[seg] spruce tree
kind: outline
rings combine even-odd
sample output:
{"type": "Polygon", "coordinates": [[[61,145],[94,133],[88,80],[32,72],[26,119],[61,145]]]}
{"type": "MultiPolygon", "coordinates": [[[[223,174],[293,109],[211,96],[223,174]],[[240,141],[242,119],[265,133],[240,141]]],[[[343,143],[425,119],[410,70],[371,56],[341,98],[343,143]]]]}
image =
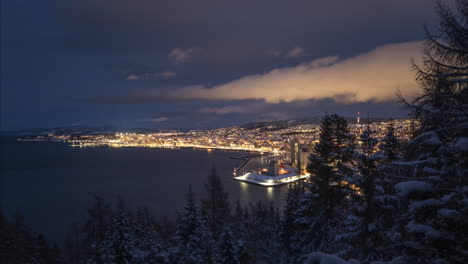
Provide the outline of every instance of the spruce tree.
{"type": "Polygon", "coordinates": [[[413,66],[416,72],[416,79],[421,88],[421,95],[417,97],[409,103],[405,102],[410,109],[413,117],[419,121],[420,127],[419,133],[436,130],[444,134],[452,134],[463,135],[463,130],[456,128],[462,123],[466,122],[466,111],[468,100],[468,12],[468,4],[466,0],[456,0],[457,10],[453,10],[445,6],[439,1],[436,9],[439,20],[439,33],[433,34],[426,27],[426,41],[422,66],[413,62],[413,66]]]}
{"type": "Polygon", "coordinates": [[[140,253],[140,258],[142,263],[155,264],[168,263],[168,247],[166,243],[162,238],[160,234],[156,230],[152,228],[147,226],[143,226],[138,224],[136,228],[136,235],[138,239],[138,246],[140,253]]]}
{"type": "Polygon", "coordinates": [[[138,208],[136,213],[134,222],[135,226],[135,235],[137,239],[138,247],[140,254],[140,258],[143,263],[168,263],[168,246],[166,242],[163,238],[160,232],[162,228],[155,222],[154,217],[150,213],[147,207],[144,208],[138,208]]]}
{"type": "Polygon", "coordinates": [[[248,242],[247,247],[250,260],[255,263],[259,262],[260,263],[266,262],[271,263],[276,263],[280,261],[281,247],[279,235],[280,233],[280,216],[278,210],[274,208],[273,204],[271,202],[270,206],[266,206],[262,201],[258,201],[255,205],[252,206],[252,215],[248,221],[247,229],[248,231],[248,242]]]}
{"type": "Polygon", "coordinates": [[[314,146],[314,150],[309,159],[309,163],[307,169],[311,174],[310,183],[305,185],[305,191],[300,200],[300,205],[295,217],[296,233],[293,238],[293,250],[302,255],[316,251],[329,252],[335,250],[336,246],[334,242],[336,235],[337,228],[344,217],[344,211],[346,208],[346,202],[345,198],[348,192],[349,185],[346,182],[346,176],[352,172],[352,157],[354,146],[354,138],[350,133],[346,120],[338,115],[334,114],[330,116],[328,114],[322,119],[319,142],[314,146]]]}
{"type": "Polygon", "coordinates": [[[388,225],[389,216],[387,211],[392,208],[391,195],[385,187],[386,183],[381,174],[378,168],[382,155],[376,151],[378,142],[374,131],[368,123],[360,135],[360,145],[355,154],[355,160],[357,169],[351,177],[348,177],[350,186],[349,193],[348,208],[345,221],[337,240],[344,242],[344,246],[341,251],[340,255],[347,258],[355,258],[368,261],[384,258],[384,253],[388,250],[387,246],[391,243],[388,234],[393,232],[392,228],[388,225]],[[360,246],[355,246],[356,241],[360,246]]]}
{"type": "Polygon", "coordinates": [[[141,260],[141,256],[139,248],[138,238],[136,234],[135,224],[130,215],[124,210],[116,213],[108,230],[107,231],[104,239],[95,245],[97,254],[94,259],[95,263],[109,264],[113,263],[118,264],[139,263],[141,260]]]}
{"type": "Polygon", "coordinates": [[[25,224],[23,215],[18,211],[15,212],[11,220],[5,217],[0,210],[0,263],[13,264],[17,264],[30,263],[35,264],[48,263],[52,264],[61,262],[62,261],[60,252],[56,246],[50,248],[45,238],[42,234],[38,234],[34,232],[25,224]]]}
{"type": "Polygon", "coordinates": [[[88,218],[83,228],[84,238],[84,245],[87,249],[86,254],[95,254],[94,250],[91,246],[92,244],[103,240],[105,236],[107,230],[110,225],[112,217],[112,212],[111,208],[110,203],[106,202],[103,198],[98,195],[93,195],[94,201],[92,205],[88,210],[88,218]]]}
{"type": "Polygon", "coordinates": [[[228,225],[224,225],[223,230],[219,237],[218,242],[219,259],[218,263],[225,264],[235,264],[239,263],[239,258],[238,254],[239,252],[238,248],[239,246],[229,226],[228,225]]]}
{"type": "Polygon", "coordinates": [[[295,221],[296,211],[298,210],[300,203],[299,203],[301,196],[303,193],[302,181],[289,184],[288,192],[286,198],[286,205],[283,211],[283,215],[281,223],[281,230],[280,237],[282,248],[283,258],[286,259],[290,258],[294,253],[294,249],[292,246],[292,239],[294,235],[295,227],[295,221]]]}
{"type": "Polygon", "coordinates": [[[368,255],[371,249],[375,249],[376,243],[374,235],[378,235],[375,231],[379,230],[379,224],[376,222],[378,206],[376,202],[376,196],[382,193],[382,188],[378,181],[377,168],[378,158],[375,154],[376,148],[378,141],[375,137],[375,133],[368,124],[360,136],[361,144],[361,152],[357,156],[359,179],[355,184],[357,188],[352,193],[358,195],[363,201],[362,222],[360,240],[362,242],[361,246],[363,250],[363,256],[368,255]]]}
{"type": "Polygon", "coordinates": [[[214,243],[212,233],[208,226],[206,217],[202,215],[198,207],[195,202],[191,188],[186,196],[186,202],[177,230],[177,245],[170,259],[179,263],[213,263],[214,259],[214,251],[213,253],[214,243]]]}
{"type": "Polygon", "coordinates": [[[224,189],[221,180],[214,167],[213,167],[205,183],[205,187],[207,194],[207,198],[202,201],[203,208],[203,212],[207,215],[210,226],[214,233],[217,234],[219,233],[223,223],[227,218],[230,214],[230,206],[228,198],[228,193],[224,191],[224,189]]]}
{"type": "Polygon", "coordinates": [[[420,123],[420,129],[407,148],[405,157],[406,161],[398,164],[402,168],[401,181],[394,186],[404,207],[405,253],[412,263],[466,263],[468,256],[466,251],[468,227],[467,183],[466,174],[468,151],[468,82],[468,5],[467,0],[458,0],[455,11],[439,3],[437,7],[440,31],[436,36],[427,31],[426,48],[422,66],[415,64],[417,80],[422,90],[421,95],[408,104],[412,115],[420,123]]]}

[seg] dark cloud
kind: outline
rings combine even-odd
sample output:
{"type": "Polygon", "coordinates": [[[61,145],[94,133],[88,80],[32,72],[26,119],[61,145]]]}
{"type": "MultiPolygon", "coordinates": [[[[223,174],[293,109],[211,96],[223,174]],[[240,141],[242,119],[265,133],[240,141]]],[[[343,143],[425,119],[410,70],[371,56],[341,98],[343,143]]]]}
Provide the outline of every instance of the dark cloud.
{"type": "Polygon", "coordinates": [[[175,48],[173,49],[172,49],[168,56],[174,63],[183,63],[187,62],[191,59],[194,54],[200,51],[200,49],[196,48],[180,49],[182,48],[175,48]]]}
{"type": "Polygon", "coordinates": [[[139,74],[137,73],[131,73],[126,75],[125,80],[131,81],[142,80],[153,80],[166,79],[173,78],[177,75],[175,72],[169,71],[163,71],[165,72],[155,73],[147,72],[139,74]]]}
{"type": "Polygon", "coordinates": [[[142,121],[147,122],[154,123],[158,123],[165,122],[169,120],[169,118],[163,116],[163,117],[150,118],[146,118],[142,119],[142,121]]]}
{"type": "Polygon", "coordinates": [[[291,103],[287,103],[269,104],[262,101],[244,101],[220,107],[203,107],[197,112],[201,114],[229,115],[234,114],[250,116],[259,116],[270,120],[320,116],[327,112],[332,113],[338,113],[347,116],[352,116],[357,112],[369,113],[369,115],[376,117],[402,117],[404,114],[404,110],[399,102],[395,100],[382,102],[370,101],[343,105],[332,99],[321,99],[317,100],[302,100],[291,103]]]}
{"type": "Polygon", "coordinates": [[[379,1],[367,0],[357,3],[353,1],[245,1],[186,1],[182,0],[166,1],[139,0],[135,1],[119,0],[83,1],[61,0],[56,2],[57,13],[70,33],[66,36],[71,40],[69,44],[80,49],[117,50],[141,51],[157,49],[160,53],[166,53],[175,47],[199,47],[209,51],[199,63],[219,63],[219,60],[254,60],[267,49],[277,49],[288,50],[296,46],[308,49],[312,57],[343,49],[344,45],[363,50],[390,41],[394,42],[420,39],[414,34],[420,32],[422,24],[429,21],[433,14],[433,5],[426,0],[404,1],[379,1]]]}
{"type": "MultiPolygon", "coordinates": [[[[351,58],[341,60],[336,56],[320,58],[309,62],[302,63],[293,67],[274,69],[267,73],[245,76],[236,80],[209,88],[205,86],[195,85],[170,90],[152,89],[120,96],[102,96],[90,98],[89,101],[95,103],[143,103],[172,100],[176,101],[199,100],[237,100],[260,99],[270,103],[289,102],[307,99],[322,99],[331,98],[338,102],[343,103],[365,102],[370,100],[383,101],[394,99],[398,88],[404,89],[404,94],[412,96],[416,93],[417,85],[409,65],[409,58],[421,56],[422,47],[421,42],[410,42],[385,45],[351,58]]],[[[294,55],[299,56],[302,51],[296,51],[292,50],[294,55]]]]}
{"type": "MultiPolygon", "coordinates": [[[[210,0],[202,1],[180,0],[54,0],[48,1],[22,0],[18,1],[5,1],[2,20],[3,60],[5,67],[2,89],[2,129],[44,126],[55,126],[79,123],[100,124],[121,126],[140,125],[145,122],[131,123],[146,118],[169,117],[168,121],[150,124],[176,127],[180,125],[195,126],[241,123],[250,118],[268,118],[259,110],[258,114],[231,113],[227,114],[198,112],[203,108],[219,108],[245,104],[253,100],[268,107],[278,106],[277,86],[270,85],[270,94],[261,92],[261,78],[271,81],[274,76],[287,80],[286,73],[296,73],[307,64],[320,58],[339,56],[342,62],[379,46],[423,39],[422,25],[433,21],[435,0],[352,1],[344,0],[317,1],[305,0],[248,0],[228,1],[210,0]],[[232,91],[224,94],[223,87],[231,87],[232,91]],[[180,113],[175,116],[165,115],[164,112],[180,113]],[[252,82],[245,86],[245,77],[252,82]],[[276,104],[264,104],[265,100],[276,104]],[[252,88],[246,92],[244,86],[252,88]]],[[[330,105],[339,109],[357,104],[368,104],[370,108],[379,103],[370,103],[372,97],[358,98],[360,94],[373,94],[362,92],[351,92],[349,87],[333,94],[330,105]],[[343,105],[335,102],[344,95],[349,102],[343,105]]],[[[286,93],[304,96],[292,99],[317,98],[316,94],[303,94],[293,90],[286,93]]],[[[384,106],[388,95],[379,97],[384,106]]],[[[398,88],[393,81],[392,91],[398,88]]],[[[327,95],[321,98],[327,103],[327,95]]],[[[307,80],[305,75],[298,79],[307,80]]]]}

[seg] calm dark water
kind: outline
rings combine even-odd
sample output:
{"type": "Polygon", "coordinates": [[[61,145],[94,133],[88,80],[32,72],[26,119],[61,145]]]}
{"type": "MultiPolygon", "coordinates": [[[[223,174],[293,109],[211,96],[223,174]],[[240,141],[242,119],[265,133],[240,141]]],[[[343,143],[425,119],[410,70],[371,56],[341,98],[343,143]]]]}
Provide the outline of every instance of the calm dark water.
{"type": "Polygon", "coordinates": [[[92,201],[91,193],[96,193],[113,202],[120,196],[124,199],[128,208],[149,207],[155,216],[173,218],[176,210],[182,210],[184,203],[184,197],[190,186],[199,200],[205,197],[204,181],[213,166],[215,166],[233,203],[238,200],[244,203],[260,201],[273,201],[276,206],[281,208],[284,204],[284,198],[288,186],[272,187],[267,188],[239,182],[232,179],[232,169],[240,162],[229,157],[239,156],[244,153],[219,151],[208,152],[203,150],[167,150],[148,148],[73,148],[62,143],[19,143],[13,138],[2,137],[0,141],[0,201],[3,209],[8,215],[18,209],[25,215],[26,222],[36,231],[44,233],[48,239],[61,243],[72,222],[82,222],[92,201]]]}

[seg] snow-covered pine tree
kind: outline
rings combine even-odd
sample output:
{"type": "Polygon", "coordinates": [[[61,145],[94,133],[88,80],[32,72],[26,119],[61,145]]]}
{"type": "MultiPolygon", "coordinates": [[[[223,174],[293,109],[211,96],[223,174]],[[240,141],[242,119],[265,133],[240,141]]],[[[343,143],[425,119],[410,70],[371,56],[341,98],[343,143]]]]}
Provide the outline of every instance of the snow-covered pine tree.
{"type": "Polygon", "coordinates": [[[375,258],[375,251],[380,243],[381,245],[380,236],[383,231],[380,220],[380,216],[378,212],[380,203],[379,205],[376,199],[378,195],[383,194],[383,189],[378,181],[377,168],[378,156],[375,155],[376,147],[378,141],[375,137],[375,133],[368,124],[360,136],[361,144],[361,153],[357,154],[357,160],[360,179],[357,184],[358,188],[352,191],[362,198],[363,202],[362,220],[359,235],[359,241],[361,241],[360,249],[361,257],[369,259],[375,258]]]}
{"type": "Polygon", "coordinates": [[[150,228],[138,226],[136,234],[138,238],[138,247],[140,251],[140,256],[142,263],[155,264],[168,263],[168,247],[166,243],[162,238],[160,234],[155,230],[150,228]]]}
{"type": "Polygon", "coordinates": [[[345,119],[335,114],[331,116],[327,115],[322,119],[319,142],[314,147],[314,152],[310,155],[309,162],[307,169],[311,174],[311,184],[305,184],[305,191],[300,200],[300,205],[295,215],[296,221],[295,220],[296,231],[292,242],[293,250],[297,252],[296,256],[304,255],[315,251],[332,252],[336,250],[336,246],[334,242],[339,224],[344,217],[344,211],[346,208],[346,199],[348,184],[344,183],[345,177],[353,170],[351,165],[354,143],[354,139],[350,133],[345,119]]]}
{"type": "Polygon", "coordinates": [[[401,210],[399,200],[394,189],[394,185],[398,182],[400,171],[400,167],[394,163],[403,160],[402,151],[402,142],[397,138],[393,120],[391,118],[387,125],[385,135],[380,141],[378,145],[378,151],[376,155],[378,158],[378,164],[376,174],[376,183],[379,190],[375,198],[377,211],[376,214],[380,218],[379,234],[380,240],[374,249],[376,259],[385,260],[391,259],[398,255],[401,250],[402,243],[401,242],[402,227],[401,222],[401,210]]]}
{"type": "Polygon", "coordinates": [[[418,134],[410,143],[405,157],[406,161],[399,164],[410,168],[402,177],[402,181],[394,186],[405,208],[405,228],[406,232],[405,255],[409,256],[411,263],[466,263],[468,256],[466,249],[468,244],[468,205],[467,201],[468,189],[467,181],[468,133],[468,0],[457,0],[456,11],[439,3],[437,7],[440,30],[437,38],[428,31],[424,61],[421,67],[415,64],[416,78],[422,89],[422,94],[407,105],[412,109],[412,114],[420,123],[418,134]]]}
{"type": "Polygon", "coordinates": [[[88,218],[86,222],[83,227],[84,239],[83,243],[86,251],[88,251],[83,254],[90,255],[95,254],[91,245],[98,242],[103,240],[106,233],[107,229],[110,225],[113,212],[112,212],[111,208],[110,203],[106,202],[103,198],[98,195],[93,195],[94,202],[92,206],[88,210],[88,218]]]}
{"type": "Polygon", "coordinates": [[[177,239],[180,245],[186,245],[190,241],[190,237],[195,233],[195,230],[199,224],[200,217],[200,213],[194,199],[193,194],[190,188],[186,196],[186,202],[184,210],[180,216],[180,220],[179,224],[177,228],[177,239]]]}
{"type": "Polygon", "coordinates": [[[139,243],[138,238],[136,235],[136,231],[135,224],[130,215],[124,210],[117,212],[113,219],[111,224],[107,231],[104,239],[95,245],[97,254],[90,263],[109,264],[120,264],[141,263],[141,252],[139,248],[139,243]]]}
{"type": "Polygon", "coordinates": [[[224,264],[235,264],[239,263],[239,252],[240,254],[238,242],[232,233],[231,229],[228,225],[224,225],[223,230],[219,237],[217,245],[218,249],[218,259],[217,263],[224,264]]]}
{"type": "Polygon", "coordinates": [[[346,119],[336,114],[332,114],[331,117],[335,126],[333,133],[334,133],[334,148],[333,152],[335,156],[334,159],[336,162],[336,173],[341,175],[343,178],[352,173],[354,169],[353,161],[355,149],[355,136],[351,132],[348,125],[346,119]]]}
{"type": "Polygon", "coordinates": [[[271,263],[277,263],[280,255],[280,241],[279,237],[280,227],[280,218],[278,210],[273,207],[272,203],[268,206],[260,200],[254,205],[251,204],[251,216],[247,221],[245,230],[247,231],[246,246],[247,251],[244,255],[244,259],[248,258],[251,263],[262,263],[266,262],[271,263]]]}
{"type": "Polygon", "coordinates": [[[394,210],[394,201],[392,194],[387,192],[386,181],[378,169],[378,165],[383,155],[377,152],[377,147],[378,141],[374,131],[368,123],[360,135],[360,146],[355,154],[355,159],[357,168],[356,173],[348,177],[349,189],[349,208],[343,228],[340,234],[337,238],[344,242],[344,250],[340,252],[340,255],[346,258],[353,258],[367,261],[376,260],[386,260],[385,254],[391,242],[391,236],[388,234],[393,234],[393,230],[389,222],[391,219],[389,213],[394,210]],[[355,243],[359,243],[357,247],[355,243]]]}
{"type": "Polygon", "coordinates": [[[266,244],[268,249],[267,254],[265,254],[267,258],[269,263],[281,263],[281,256],[282,256],[281,252],[282,246],[280,237],[281,227],[281,218],[280,214],[279,209],[274,207],[272,200],[270,203],[270,209],[269,211],[267,225],[264,227],[266,232],[269,234],[268,239],[268,243],[266,244]]]}
{"type": "Polygon", "coordinates": [[[136,213],[135,230],[135,234],[138,239],[138,247],[140,251],[141,259],[143,263],[153,264],[168,263],[168,246],[158,231],[160,230],[159,225],[156,224],[153,217],[149,212],[148,208],[139,208],[136,213]]]}
{"type": "Polygon", "coordinates": [[[205,183],[205,188],[207,192],[207,198],[202,201],[203,211],[206,215],[208,219],[210,227],[213,231],[213,233],[217,235],[221,230],[223,223],[227,218],[230,214],[231,208],[229,203],[228,194],[229,193],[225,192],[220,178],[217,173],[215,168],[213,167],[205,183]]]}
{"type": "Polygon", "coordinates": [[[200,215],[200,224],[196,230],[196,232],[192,238],[191,242],[191,246],[197,251],[201,252],[202,263],[214,263],[215,245],[215,241],[213,237],[213,233],[209,227],[207,217],[203,215],[200,215]]]}
{"type": "Polygon", "coordinates": [[[193,196],[194,196],[190,188],[186,196],[186,204],[184,208],[184,211],[181,216],[179,224],[177,228],[177,245],[171,257],[171,261],[174,261],[178,263],[214,263],[214,253],[213,251],[215,243],[213,239],[212,233],[208,226],[206,218],[201,214],[200,210],[196,204],[193,196]]]}
{"type": "Polygon", "coordinates": [[[244,224],[235,234],[237,238],[236,249],[236,254],[238,258],[239,263],[249,263],[249,258],[246,241],[246,232],[244,228],[244,224]]]}
{"type": "Polygon", "coordinates": [[[468,38],[467,34],[468,28],[467,14],[468,4],[466,0],[457,0],[457,10],[455,11],[445,6],[440,1],[436,8],[439,19],[439,30],[438,34],[434,35],[426,28],[426,38],[423,62],[422,66],[413,62],[413,66],[416,72],[416,79],[422,90],[421,95],[415,98],[412,102],[407,104],[412,111],[412,115],[420,122],[420,133],[427,131],[440,130],[451,133],[456,132],[461,133],[457,128],[459,123],[466,121],[466,109],[468,73],[468,38]],[[457,129],[450,132],[451,129],[457,129]]]}
{"type": "Polygon", "coordinates": [[[288,192],[286,198],[286,205],[283,211],[283,214],[281,222],[281,230],[280,234],[281,246],[282,258],[286,260],[290,258],[294,253],[295,250],[292,247],[292,238],[294,234],[295,230],[295,214],[299,207],[299,202],[301,197],[303,193],[303,185],[302,180],[294,183],[289,184],[288,188],[288,192]]]}

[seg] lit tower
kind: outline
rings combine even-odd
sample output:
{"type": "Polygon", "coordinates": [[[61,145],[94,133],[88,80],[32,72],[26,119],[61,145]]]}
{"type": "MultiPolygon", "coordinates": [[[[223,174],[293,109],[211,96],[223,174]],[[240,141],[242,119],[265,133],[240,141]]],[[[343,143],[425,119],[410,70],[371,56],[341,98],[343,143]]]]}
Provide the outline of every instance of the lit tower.
{"type": "Polygon", "coordinates": [[[357,124],[360,124],[360,112],[357,112],[357,124]]]}

